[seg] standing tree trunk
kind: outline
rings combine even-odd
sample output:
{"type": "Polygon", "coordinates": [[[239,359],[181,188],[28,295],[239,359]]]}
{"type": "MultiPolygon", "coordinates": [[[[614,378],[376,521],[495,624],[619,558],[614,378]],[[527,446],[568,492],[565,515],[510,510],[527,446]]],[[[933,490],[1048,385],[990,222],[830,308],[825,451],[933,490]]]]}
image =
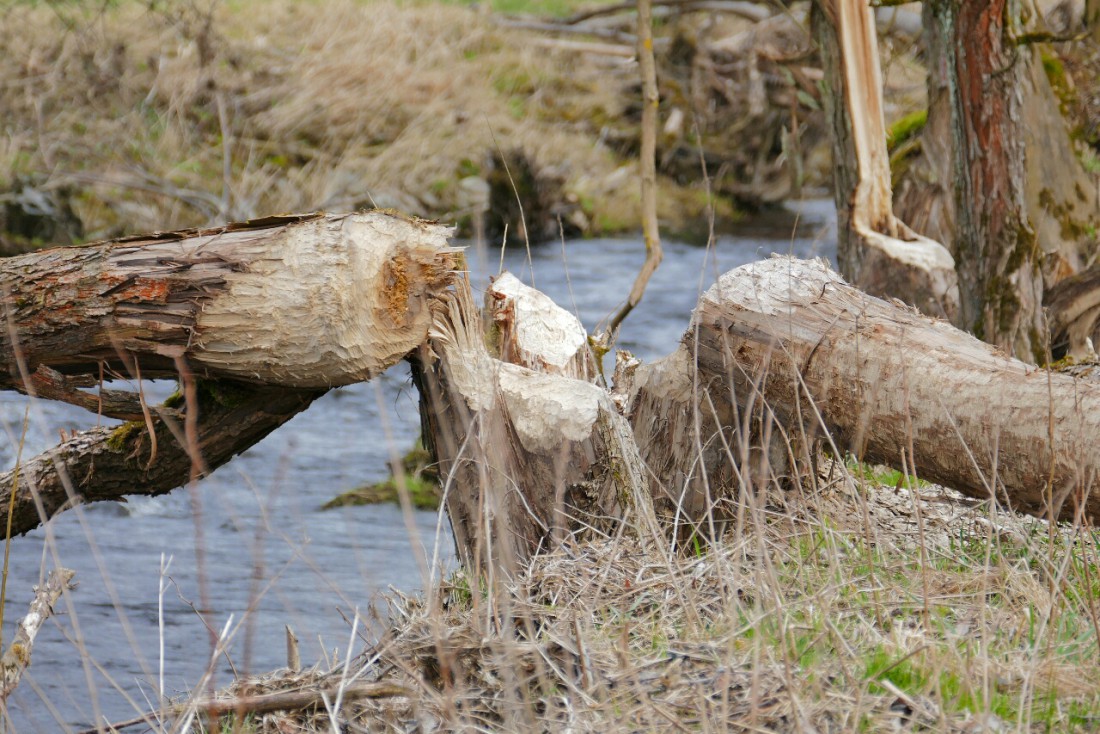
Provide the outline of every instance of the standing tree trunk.
{"type": "Polygon", "coordinates": [[[414,379],[420,392],[423,433],[440,466],[445,503],[460,557],[468,569],[494,569],[510,575],[537,551],[550,549],[570,533],[587,531],[609,534],[625,526],[626,531],[648,533],[653,530],[652,511],[643,466],[628,422],[619,414],[607,391],[589,381],[563,375],[585,376],[591,367],[586,336],[576,318],[509,276],[503,276],[488,293],[496,349],[523,364],[503,362],[488,351],[481,321],[467,283],[439,299],[430,338],[413,359],[414,379]]]}
{"type": "Polygon", "coordinates": [[[1088,195],[1090,185],[1073,152],[1055,99],[1033,46],[1018,44],[1011,34],[1010,7],[1006,0],[978,3],[955,0],[932,0],[925,13],[928,42],[931,49],[929,135],[935,139],[945,127],[950,130],[951,156],[931,163],[935,167],[950,164],[955,215],[954,251],[959,274],[962,326],[1024,360],[1045,362],[1048,330],[1042,312],[1043,292],[1083,267],[1081,250],[1088,225],[1097,219],[1096,203],[1088,195]],[[942,114],[950,115],[950,125],[943,125],[942,114]],[[948,104],[939,103],[945,92],[948,104]]]}
{"type": "Polygon", "coordinates": [[[838,216],[838,259],[842,273],[852,282],[873,295],[898,297],[933,315],[954,319],[958,305],[958,286],[952,257],[943,245],[914,233],[893,214],[890,169],[885,140],[881,78],[873,10],[864,0],[815,0],[812,12],[813,31],[821,50],[826,86],[823,95],[827,117],[832,121],[835,180],[834,192],[838,216]]]}

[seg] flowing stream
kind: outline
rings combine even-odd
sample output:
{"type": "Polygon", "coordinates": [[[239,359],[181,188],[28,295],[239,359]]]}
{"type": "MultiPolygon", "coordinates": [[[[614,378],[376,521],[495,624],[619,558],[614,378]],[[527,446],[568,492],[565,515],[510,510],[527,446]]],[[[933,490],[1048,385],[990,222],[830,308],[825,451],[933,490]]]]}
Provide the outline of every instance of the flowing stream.
{"type": "MultiPolygon", "coordinates": [[[[323,503],[345,489],[384,478],[388,460],[410,448],[419,430],[416,395],[403,365],[372,382],[332,391],[286,425],[194,487],[163,496],[77,507],[11,544],[3,643],[14,634],[14,621],[26,613],[32,585],[58,564],[76,570],[79,587],[43,628],[33,648],[33,662],[8,704],[13,732],[75,731],[105,720],[119,721],[156,707],[161,683],[169,696],[192,690],[212,667],[214,688],[228,683],[234,674],[269,670],[286,665],[285,624],[298,634],[303,664],[344,655],[352,642],[350,620],[391,587],[410,593],[430,583],[420,569],[453,565],[453,543],[445,516],[418,510],[408,517],[391,505],[319,510],[323,503]],[[213,638],[225,633],[229,649],[211,665],[213,638]]],[[[712,249],[666,242],[664,260],[648,287],[643,302],[624,323],[619,345],[647,361],[671,352],[684,330],[700,293],[724,271],[775,252],[834,258],[835,218],[829,201],[798,202],[798,217],[786,216],[748,228],[738,237],[720,237],[712,249]]],[[[638,238],[575,241],[524,248],[469,253],[475,286],[502,265],[533,285],[579,316],[589,330],[615,309],[628,292],[645,250],[638,238]]],[[[56,444],[60,432],[95,426],[96,417],[73,407],[0,392],[0,468],[14,465],[26,414],[25,458],[56,444]]],[[[157,383],[147,388],[156,399],[174,388],[157,383]]]]}

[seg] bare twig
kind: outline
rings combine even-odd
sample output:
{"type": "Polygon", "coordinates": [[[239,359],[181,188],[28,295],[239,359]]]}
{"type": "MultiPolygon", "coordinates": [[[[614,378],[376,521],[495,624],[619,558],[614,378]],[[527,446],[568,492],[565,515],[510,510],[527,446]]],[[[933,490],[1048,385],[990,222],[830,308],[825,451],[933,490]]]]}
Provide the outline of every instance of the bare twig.
{"type": "Polygon", "coordinates": [[[72,580],[75,575],[74,571],[62,567],[51,572],[44,587],[34,587],[35,597],[30,606],[29,612],[20,622],[15,638],[0,660],[3,678],[0,684],[0,700],[5,700],[18,684],[24,671],[30,664],[33,641],[43,623],[52,615],[54,606],[64,591],[74,589],[75,585],[72,580]]]}
{"type": "MultiPolygon", "coordinates": [[[[310,690],[283,692],[265,695],[231,698],[221,698],[195,702],[171,708],[168,713],[177,715],[195,708],[214,718],[230,714],[260,714],[278,711],[295,711],[324,705],[324,698],[334,696],[337,692],[336,688],[326,689],[315,688],[310,690]]],[[[344,700],[371,698],[411,697],[415,694],[411,689],[392,683],[380,682],[362,684],[345,687],[341,693],[344,700]]],[[[154,714],[147,714],[110,724],[108,728],[113,731],[145,723],[155,719],[154,714]]],[[[77,734],[98,734],[103,727],[82,730],[77,734]]]]}
{"type": "Polygon", "coordinates": [[[661,262],[662,254],[656,208],[656,165],[655,158],[657,118],[659,99],[653,50],[651,10],[651,0],[638,0],[637,47],[643,87],[643,101],[640,158],[643,237],[645,241],[646,259],[631,289],[627,302],[611,319],[605,332],[601,338],[604,347],[608,348],[623,320],[642,299],[648,281],[661,262]]]}
{"type": "MultiPolygon", "coordinates": [[[[765,4],[742,0],[728,0],[724,2],[714,2],[710,0],[654,0],[647,4],[647,10],[650,5],[676,8],[685,11],[695,10],[699,6],[706,6],[706,10],[713,12],[717,11],[735,14],[753,21],[759,21],[772,15],[772,11],[765,4]]],[[[562,24],[574,25],[593,18],[613,15],[634,9],[636,2],[630,1],[601,7],[578,13],[565,19],[562,24]]],[[[639,1],[639,13],[641,13],[641,5],[639,1]]]]}

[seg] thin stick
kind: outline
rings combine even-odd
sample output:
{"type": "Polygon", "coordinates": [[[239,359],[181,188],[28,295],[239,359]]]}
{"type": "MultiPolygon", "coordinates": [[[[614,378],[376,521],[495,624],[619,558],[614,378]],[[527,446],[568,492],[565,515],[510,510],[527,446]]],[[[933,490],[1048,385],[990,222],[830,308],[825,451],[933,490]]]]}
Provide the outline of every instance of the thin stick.
{"type": "Polygon", "coordinates": [[[627,301],[611,319],[604,335],[604,346],[609,348],[622,321],[642,299],[648,281],[661,262],[663,254],[660,240],[656,206],[656,132],[659,97],[653,48],[651,9],[651,0],[638,0],[637,36],[638,40],[637,51],[643,86],[643,102],[641,128],[640,168],[643,236],[645,241],[646,259],[632,287],[627,301]]]}
{"type": "Polygon", "coordinates": [[[59,567],[51,572],[44,587],[34,587],[35,595],[27,615],[20,622],[14,640],[0,660],[0,669],[2,669],[2,683],[0,683],[0,701],[5,700],[18,684],[24,671],[30,665],[33,642],[39,630],[46,620],[52,615],[54,606],[64,591],[76,588],[72,581],[75,571],[59,567]]]}
{"type": "Polygon", "coordinates": [[[29,418],[30,402],[28,401],[25,410],[21,435],[17,451],[15,466],[12,479],[11,498],[8,505],[2,577],[0,577],[0,650],[2,650],[3,630],[3,624],[6,607],[6,587],[9,573],[9,566],[12,523],[14,504],[14,498],[18,489],[20,470],[22,463],[22,454],[29,425],[29,418]]]}
{"type": "MultiPolygon", "coordinates": [[[[180,714],[191,708],[200,709],[215,717],[231,714],[241,715],[270,713],[276,711],[297,711],[323,705],[323,697],[335,694],[336,689],[319,689],[315,690],[293,691],[246,697],[202,700],[185,705],[172,707],[169,711],[143,715],[109,725],[109,730],[117,730],[141,724],[148,724],[155,714],[164,713],[180,714]]],[[[416,694],[411,689],[392,683],[378,682],[361,684],[343,689],[343,700],[368,698],[412,697],[416,694]]],[[[103,727],[80,730],[77,734],[99,734],[103,727]]]]}

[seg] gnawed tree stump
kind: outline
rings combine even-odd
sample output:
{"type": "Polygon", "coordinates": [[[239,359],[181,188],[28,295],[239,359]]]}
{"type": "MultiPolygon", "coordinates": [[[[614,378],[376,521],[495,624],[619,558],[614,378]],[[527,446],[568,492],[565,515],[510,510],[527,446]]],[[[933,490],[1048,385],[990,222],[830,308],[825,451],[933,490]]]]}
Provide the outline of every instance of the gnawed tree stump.
{"type": "Polygon", "coordinates": [[[864,0],[814,0],[812,12],[814,35],[820,47],[825,75],[823,94],[824,108],[833,125],[834,189],[838,220],[838,259],[841,272],[855,285],[873,295],[899,298],[932,315],[952,319],[959,313],[959,289],[954,260],[948,250],[940,243],[917,234],[895,217],[892,205],[891,175],[883,110],[882,79],[875,30],[874,9],[864,0]]]}
{"type": "Polygon", "coordinates": [[[756,394],[792,433],[801,420],[818,421],[839,452],[850,452],[863,461],[890,465],[981,499],[996,499],[1022,511],[1044,517],[1100,520],[1100,450],[1100,385],[1028,365],[946,324],[868,295],[847,284],[823,262],[778,258],[741,267],[724,275],[702,298],[684,342],[698,357],[699,376],[724,378],[738,401],[756,394]]]}
{"type": "MultiPolygon", "coordinates": [[[[419,350],[413,371],[420,393],[424,435],[439,461],[445,503],[460,556],[469,569],[494,568],[510,573],[533,554],[551,547],[573,532],[652,531],[652,512],[644,472],[628,422],[618,413],[607,391],[589,382],[504,362],[490,354],[470,290],[463,287],[441,297],[428,343],[419,350]]],[[[562,327],[574,319],[547,299],[539,301],[546,311],[536,318],[562,327]]],[[[530,352],[540,339],[521,339],[509,353],[522,355],[530,363],[545,366],[549,358],[530,352]]],[[[561,337],[570,344],[573,336],[561,337]]],[[[518,332],[503,341],[518,338],[518,332]]]]}
{"type": "Polygon", "coordinates": [[[548,296],[524,284],[511,273],[505,272],[493,280],[486,292],[485,305],[486,317],[490,324],[489,341],[495,345],[494,350],[503,361],[530,368],[534,371],[591,381],[597,372],[585,329],[577,318],[555,304],[548,296]]]}

